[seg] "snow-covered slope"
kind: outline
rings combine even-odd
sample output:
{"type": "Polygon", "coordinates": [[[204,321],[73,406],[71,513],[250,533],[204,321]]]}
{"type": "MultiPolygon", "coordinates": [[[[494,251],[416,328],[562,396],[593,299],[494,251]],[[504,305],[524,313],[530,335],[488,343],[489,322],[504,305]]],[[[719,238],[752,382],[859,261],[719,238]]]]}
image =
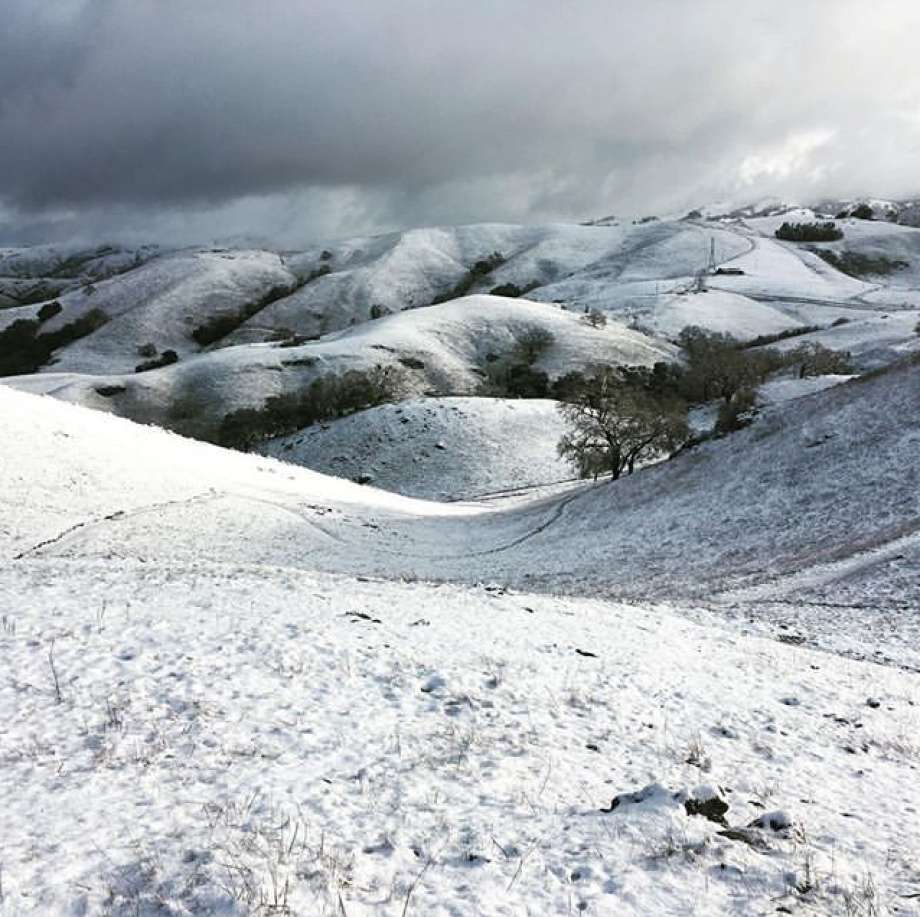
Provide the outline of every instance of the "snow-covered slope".
{"type": "Polygon", "coordinates": [[[240,408],[259,407],[272,395],[303,390],[316,377],[381,366],[398,368],[404,377],[404,393],[464,394],[474,392],[483,380],[483,372],[489,360],[509,354],[530,330],[547,331],[552,340],[534,365],[554,377],[597,363],[647,365],[676,357],[675,347],[612,322],[601,328],[591,327],[577,314],[546,304],[479,294],[424,309],[406,311],[296,346],[258,344],[224,348],[154,371],[120,376],[46,373],[5,379],[6,383],[28,391],[38,392],[206,437],[214,437],[224,415],[240,408]]]}
{"type": "MultiPolygon", "coordinates": [[[[92,374],[131,373],[145,359],[138,350],[149,343],[159,352],[173,350],[181,357],[201,351],[192,334],[216,316],[232,315],[275,289],[293,286],[298,282],[277,254],[258,251],[195,251],[156,258],[129,272],[73,290],[58,297],[63,311],[42,326],[42,333],[54,331],[97,309],[109,319],[100,328],[58,350],[45,371],[92,374]]],[[[19,318],[35,318],[41,306],[35,305],[0,311],[0,330],[19,318]]]]}
{"type": "MultiPolygon", "coordinates": [[[[4,389],[6,479],[32,482],[30,505],[23,507],[12,486],[3,515],[12,553],[20,552],[75,523],[143,505],[147,478],[177,480],[178,494],[161,485],[163,508],[92,525],[76,537],[79,552],[145,557],[167,551],[175,564],[193,563],[202,540],[227,563],[267,563],[345,573],[417,576],[471,582],[493,579],[519,587],[633,598],[708,600],[756,587],[830,603],[841,580],[858,568],[870,591],[890,576],[913,583],[901,591],[908,608],[920,602],[920,493],[916,458],[920,444],[920,364],[914,364],[766,408],[751,427],[615,483],[583,484],[563,495],[496,506],[419,503],[263,459],[255,478],[266,483],[264,493],[222,482],[222,468],[242,474],[253,460],[129,426],[138,445],[113,464],[108,434],[125,437],[123,422],[4,389]],[[74,437],[81,445],[60,479],[52,476],[60,465],[54,452],[74,437]],[[45,416],[61,428],[33,445],[30,431],[45,416]],[[124,507],[116,495],[135,490],[141,495],[124,507]],[[808,583],[795,578],[816,568],[824,572],[808,583]],[[34,469],[48,467],[49,481],[35,480],[34,469]],[[191,525],[199,535],[190,541],[185,533],[191,525]],[[360,513],[353,503],[368,503],[360,513]]],[[[859,623],[814,637],[852,651],[868,633],[920,667],[920,654],[909,648],[915,622],[905,621],[903,634],[885,632],[880,619],[858,617],[859,623]]],[[[70,552],[68,539],[47,549],[53,554],[70,552]]]]}
{"type": "MultiPolygon", "coordinates": [[[[550,372],[564,372],[596,357],[617,362],[645,362],[675,353],[665,345],[688,323],[753,339],[813,324],[827,330],[843,316],[854,322],[848,331],[818,332],[812,341],[851,347],[862,370],[889,363],[917,346],[916,324],[920,316],[920,230],[884,223],[846,219],[844,241],[823,247],[908,263],[885,276],[849,277],[803,246],[777,241],[772,234],[783,219],[815,219],[814,211],[777,207],[775,215],[717,220],[662,220],[637,224],[515,226],[495,224],[434,228],[320,244],[301,252],[208,249],[170,252],[108,250],[67,252],[45,247],[0,252],[0,270],[9,270],[14,287],[55,271],[69,274],[60,313],[42,322],[36,334],[50,335],[92,313],[97,322],[60,346],[40,369],[43,380],[25,379],[15,384],[147,422],[164,423],[192,434],[210,436],[224,414],[309,382],[317,367],[335,369],[422,360],[426,368],[414,371],[409,391],[466,394],[475,391],[480,359],[513,336],[514,309],[537,309],[527,301],[553,304],[574,314],[597,308],[615,321],[606,338],[584,327],[561,335],[572,343],[552,350],[550,372]],[[136,366],[174,350],[179,366],[134,376],[136,366]],[[706,293],[692,292],[712,253],[721,268],[743,271],[705,277],[706,293]],[[512,302],[481,299],[492,290],[525,296],[512,302]],[[314,341],[289,349],[273,346],[295,334],[314,341]],[[496,323],[473,317],[471,304],[497,315],[496,323]],[[622,325],[648,332],[648,337],[626,337],[622,325]],[[448,296],[463,305],[431,306],[448,296]],[[613,348],[594,346],[618,336],[613,348]],[[316,358],[314,368],[294,363],[316,358]]],[[[0,333],[17,319],[37,317],[43,303],[0,309],[0,333]]]]}
{"type": "MultiPolygon", "coordinates": [[[[824,913],[919,913],[918,674],[814,651],[793,631],[785,643],[758,636],[749,609],[738,625],[686,607],[676,594],[689,582],[735,565],[750,571],[753,550],[761,551],[761,578],[772,558],[810,572],[849,537],[852,550],[872,527],[879,541],[916,519],[916,366],[802,399],[734,438],[620,482],[513,509],[424,503],[343,482],[261,457],[236,454],[48,399],[0,388],[0,683],[3,909],[15,914],[81,913],[516,914],[586,913],[629,915],[824,913]],[[404,582],[417,576],[527,582],[592,591],[639,576],[660,580],[670,554],[681,560],[688,578],[669,577],[673,607],[627,607],[592,599],[510,592],[505,588],[404,582]],[[389,581],[320,573],[333,568],[383,572],[389,581]],[[806,521],[817,543],[800,540],[806,521]]],[[[859,609],[837,609],[836,634],[856,632],[867,656],[878,646],[906,665],[913,660],[910,610],[885,642],[891,606],[874,606],[861,619],[859,609]]]]}
{"type": "Polygon", "coordinates": [[[263,454],[339,477],[367,480],[386,490],[429,499],[460,499],[559,482],[573,477],[572,468],[558,457],[556,447],[565,427],[553,401],[535,399],[453,398],[416,399],[372,408],[327,424],[317,424],[293,435],[270,440],[258,448],[263,454]]]}

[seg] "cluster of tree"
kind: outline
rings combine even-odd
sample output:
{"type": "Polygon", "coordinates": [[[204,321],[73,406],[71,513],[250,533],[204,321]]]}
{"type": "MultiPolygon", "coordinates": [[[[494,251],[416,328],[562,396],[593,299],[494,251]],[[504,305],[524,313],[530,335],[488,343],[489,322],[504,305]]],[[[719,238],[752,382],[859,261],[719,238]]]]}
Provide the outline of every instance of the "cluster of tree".
{"type": "Polygon", "coordinates": [[[0,333],[0,376],[5,376],[34,373],[49,361],[54,350],[89,334],[108,322],[108,317],[101,309],[93,309],[76,319],[50,332],[41,332],[41,326],[62,311],[61,303],[53,302],[45,305],[39,310],[35,319],[17,319],[0,333]]]}
{"type": "Polygon", "coordinates": [[[854,372],[851,356],[850,352],[833,350],[817,343],[810,343],[801,345],[785,354],[785,365],[795,368],[798,378],[802,378],[826,375],[848,375],[854,372]]]}
{"type": "Polygon", "coordinates": [[[678,337],[686,358],[683,364],[659,362],[652,367],[595,367],[587,376],[573,371],[548,386],[548,394],[560,401],[560,409],[568,429],[558,446],[560,455],[572,462],[581,476],[588,477],[608,472],[616,479],[625,471],[631,472],[638,462],[650,460],[677,449],[691,440],[687,426],[687,405],[720,401],[715,431],[719,436],[749,424],[754,412],[757,386],[775,371],[791,367],[799,378],[829,374],[850,374],[853,370],[849,353],[835,351],[813,342],[783,353],[769,347],[751,351],[730,336],[690,326],[678,337]]]}
{"type": "Polygon", "coordinates": [[[513,298],[517,298],[523,296],[527,293],[540,286],[539,281],[534,281],[523,286],[519,286],[512,282],[506,283],[495,287],[490,290],[491,295],[513,298]]]}
{"type": "Polygon", "coordinates": [[[631,474],[639,463],[673,452],[688,440],[687,407],[680,399],[657,392],[642,379],[639,371],[625,372],[609,366],[603,366],[578,379],[570,378],[568,390],[558,408],[568,428],[557,445],[559,455],[571,463],[582,478],[594,477],[608,472],[615,480],[625,472],[631,474]]]}
{"type": "Polygon", "coordinates": [[[507,261],[502,253],[496,251],[483,259],[477,260],[460,281],[452,288],[445,293],[435,297],[431,304],[437,304],[461,297],[467,294],[477,282],[507,261]]]}
{"type": "Polygon", "coordinates": [[[304,284],[296,283],[290,286],[278,285],[273,287],[259,299],[243,305],[236,310],[212,316],[193,330],[191,335],[197,344],[203,347],[219,341],[237,329],[246,321],[274,302],[295,292],[304,284]]]}
{"type": "MultiPolygon", "coordinates": [[[[758,347],[795,337],[822,330],[820,325],[803,325],[797,327],[785,329],[781,331],[770,334],[760,335],[745,341],[744,348],[751,348],[758,347]]],[[[843,319],[844,324],[848,319],[843,319]]]]}
{"type": "Polygon", "coordinates": [[[178,355],[175,350],[168,349],[159,355],[151,355],[151,359],[146,360],[135,367],[135,372],[140,373],[160,368],[178,362],[178,355]]]}
{"type": "Polygon", "coordinates": [[[395,367],[377,366],[367,371],[350,370],[340,375],[329,375],[316,378],[304,389],[272,396],[259,408],[247,408],[228,413],[223,419],[218,434],[218,442],[222,445],[245,450],[262,440],[291,433],[315,423],[335,419],[360,410],[397,400],[402,388],[402,371],[395,367]]]}
{"type": "Polygon", "coordinates": [[[515,345],[509,352],[503,355],[488,353],[483,371],[484,378],[478,390],[478,394],[489,397],[531,398],[548,398],[551,392],[550,380],[547,373],[536,368],[534,364],[553,341],[553,335],[544,328],[535,327],[525,331],[519,336],[515,345]]]}
{"type": "MultiPolygon", "coordinates": [[[[862,203],[851,210],[843,210],[837,214],[837,219],[845,219],[850,217],[858,219],[870,221],[874,219],[874,212],[871,206],[866,203],[862,203]]],[[[895,212],[895,217],[898,215],[895,212]]]]}
{"type": "Polygon", "coordinates": [[[785,357],[774,349],[745,350],[737,339],[727,334],[708,332],[696,326],[687,326],[679,335],[678,342],[684,351],[686,362],[684,367],[675,367],[672,373],[675,393],[690,403],[703,403],[714,400],[729,402],[742,390],[755,388],[771,374],[785,365],[785,357]]]}
{"type": "Polygon", "coordinates": [[[851,276],[858,277],[869,274],[876,275],[887,275],[899,270],[907,268],[910,263],[901,259],[891,259],[883,255],[873,256],[851,251],[846,251],[838,253],[828,250],[816,250],[816,254],[838,270],[851,276]]]}
{"type": "Polygon", "coordinates": [[[793,223],[785,222],[773,233],[777,239],[798,242],[816,242],[835,241],[843,238],[843,233],[832,221],[820,222],[793,223]]]}
{"type": "Polygon", "coordinates": [[[32,287],[8,289],[4,292],[18,305],[32,305],[43,302],[54,296],[60,295],[64,288],[64,284],[50,285],[46,280],[36,282],[32,287]]]}

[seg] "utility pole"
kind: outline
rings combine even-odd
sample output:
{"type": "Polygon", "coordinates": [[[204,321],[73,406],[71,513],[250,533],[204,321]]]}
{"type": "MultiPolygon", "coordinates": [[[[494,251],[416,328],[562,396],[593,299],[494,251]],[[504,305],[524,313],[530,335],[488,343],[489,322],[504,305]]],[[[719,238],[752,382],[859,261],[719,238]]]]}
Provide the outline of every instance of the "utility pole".
{"type": "Polygon", "coordinates": [[[707,272],[710,274],[715,274],[717,268],[715,246],[715,237],[710,237],[709,258],[707,272]]]}

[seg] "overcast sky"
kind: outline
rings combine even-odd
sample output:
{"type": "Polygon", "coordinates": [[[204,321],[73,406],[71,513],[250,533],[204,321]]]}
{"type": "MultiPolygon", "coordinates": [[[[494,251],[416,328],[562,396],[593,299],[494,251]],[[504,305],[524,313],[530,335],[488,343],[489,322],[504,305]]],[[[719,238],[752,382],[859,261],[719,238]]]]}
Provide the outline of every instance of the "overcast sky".
{"type": "Polygon", "coordinates": [[[225,0],[2,0],[0,15],[0,239],[81,236],[186,242],[238,235],[259,236],[282,244],[424,224],[490,220],[535,221],[678,211],[716,199],[920,194],[920,0],[225,0]]]}

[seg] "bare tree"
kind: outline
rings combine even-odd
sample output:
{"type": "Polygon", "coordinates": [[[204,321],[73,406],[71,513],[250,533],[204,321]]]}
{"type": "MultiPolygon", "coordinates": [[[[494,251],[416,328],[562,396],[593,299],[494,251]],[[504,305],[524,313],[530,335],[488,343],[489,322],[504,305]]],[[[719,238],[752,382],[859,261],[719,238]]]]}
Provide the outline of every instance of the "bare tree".
{"type": "Polygon", "coordinates": [[[850,352],[833,350],[817,343],[810,343],[801,345],[789,353],[788,358],[793,365],[798,363],[798,378],[804,378],[814,376],[837,374],[845,375],[854,373],[850,352]]]}

